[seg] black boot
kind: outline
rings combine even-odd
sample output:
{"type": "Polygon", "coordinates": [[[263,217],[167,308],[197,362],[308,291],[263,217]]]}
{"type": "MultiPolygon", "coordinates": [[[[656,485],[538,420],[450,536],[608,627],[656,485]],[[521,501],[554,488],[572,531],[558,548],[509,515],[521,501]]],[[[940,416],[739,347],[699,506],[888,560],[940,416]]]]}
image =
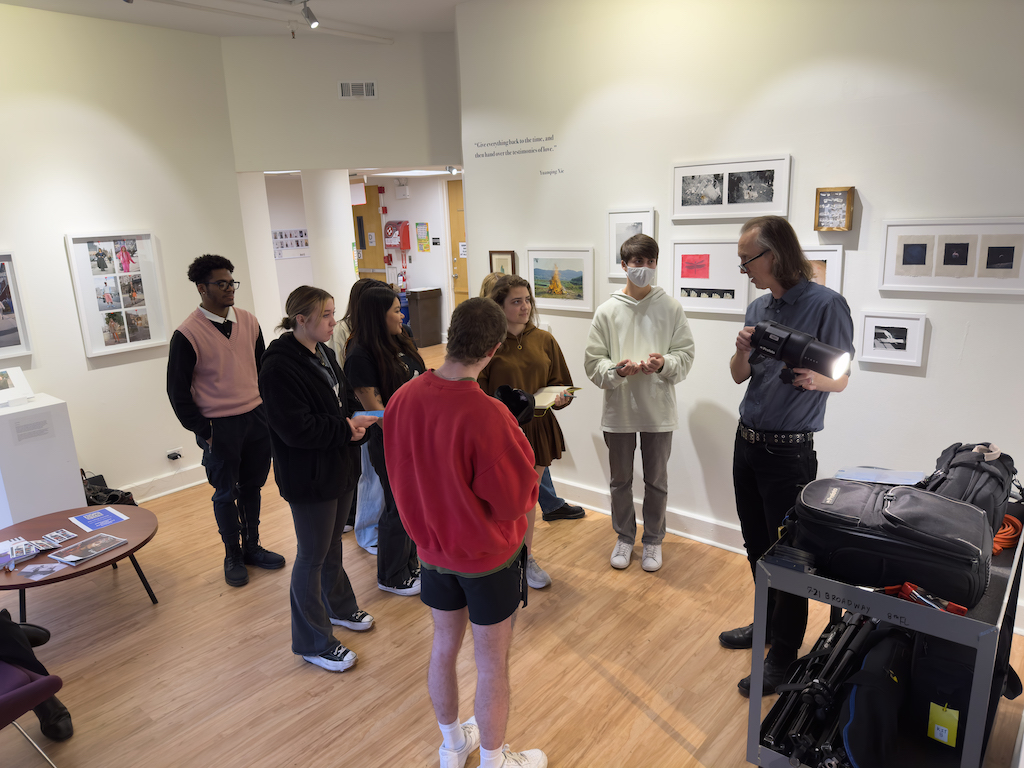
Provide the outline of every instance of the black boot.
{"type": "Polygon", "coordinates": [[[244,563],[244,559],[242,549],[237,544],[233,545],[226,545],[226,556],[224,562],[225,581],[229,586],[239,587],[248,583],[249,579],[248,573],[244,563]]]}
{"type": "Polygon", "coordinates": [[[37,706],[33,710],[39,719],[41,732],[48,738],[55,741],[63,741],[73,736],[73,728],[70,713],[66,708],[54,695],[37,706]]]}
{"type": "Polygon", "coordinates": [[[258,537],[248,538],[243,542],[243,558],[245,564],[271,570],[283,568],[285,564],[285,558],[281,555],[265,549],[259,543],[258,537]]]}

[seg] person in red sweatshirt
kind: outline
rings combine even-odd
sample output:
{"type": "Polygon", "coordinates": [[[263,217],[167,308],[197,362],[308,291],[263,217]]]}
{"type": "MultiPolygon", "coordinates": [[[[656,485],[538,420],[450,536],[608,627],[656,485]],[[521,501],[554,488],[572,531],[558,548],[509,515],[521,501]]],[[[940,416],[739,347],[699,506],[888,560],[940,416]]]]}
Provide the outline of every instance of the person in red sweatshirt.
{"type": "Polygon", "coordinates": [[[524,580],[526,517],[537,501],[538,487],[533,451],[507,406],[482,392],[476,379],[506,338],[507,323],[504,311],[491,299],[473,298],[460,304],[452,315],[444,365],[407,382],[389,400],[383,420],[385,454],[393,491],[404,527],[416,544],[422,566],[420,599],[432,610],[434,633],[427,688],[444,738],[439,754],[442,768],[463,768],[469,754],[480,746],[480,768],[502,768],[506,766],[547,767],[547,758],[541,750],[512,753],[504,743],[509,707],[508,659],[514,616],[521,601],[525,607],[527,587],[524,580]],[[468,623],[472,628],[478,677],[475,702],[476,716],[460,723],[456,663],[468,623]]]}

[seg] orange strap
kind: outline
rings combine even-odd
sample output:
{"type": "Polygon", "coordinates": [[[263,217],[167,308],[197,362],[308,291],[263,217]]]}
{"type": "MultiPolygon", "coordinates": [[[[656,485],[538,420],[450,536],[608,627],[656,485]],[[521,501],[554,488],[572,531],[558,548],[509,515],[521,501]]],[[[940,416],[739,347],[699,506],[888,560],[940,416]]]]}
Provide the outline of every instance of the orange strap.
{"type": "Polygon", "coordinates": [[[1014,517],[1007,514],[1004,518],[1003,522],[999,530],[994,537],[993,550],[993,555],[998,555],[1003,549],[1014,546],[1021,534],[1022,530],[1022,525],[1021,521],[1014,517]]]}

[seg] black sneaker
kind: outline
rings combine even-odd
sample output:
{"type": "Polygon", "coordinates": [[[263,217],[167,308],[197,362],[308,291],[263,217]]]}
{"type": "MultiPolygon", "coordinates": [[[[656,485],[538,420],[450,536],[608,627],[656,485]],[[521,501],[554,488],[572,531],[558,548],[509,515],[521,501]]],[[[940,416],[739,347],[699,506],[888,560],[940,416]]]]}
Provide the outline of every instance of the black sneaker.
{"type": "Polygon", "coordinates": [[[401,584],[396,586],[389,586],[378,582],[379,589],[398,595],[409,596],[420,594],[421,588],[420,577],[411,577],[401,584]]]}
{"type": "Polygon", "coordinates": [[[542,512],[542,519],[545,521],[582,519],[586,515],[585,510],[581,507],[565,503],[559,508],[550,512],[542,512]]]}
{"type": "Polygon", "coordinates": [[[364,631],[368,630],[373,626],[374,618],[366,612],[361,610],[357,610],[350,615],[340,618],[330,618],[331,624],[344,627],[356,631],[364,631]]]}
{"type": "Polygon", "coordinates": [[[243,560],[245,564],[271,570],[283,568],[285,564],[285,558],[281,555],[265,549],[257,542],[246,542],[243,546],[243,560]]]}
{"type": "Polygon", "coordinates": [[[235,587],[239,587],[248,583],[249,579],[248,573],[244,563],[243,555],[241,549],[237,547],[233,549],[229,549],[224,561],[224,566],[225,580],[228,585],[235,587]]]}
{"type": "MultiPolygon", "coordinates": [[[[785,682],[787,672],[791,662],[778,662],[769,654],[764,661],[762,685],[762,696],[775,694],[777,686],[785,682]]],[[[739,692],[745,697],[749,697],[751,693],[751,675],[739,680],[738,686],[739,692]]]]}
{"type": "Polygon", "coordinates": [[[356,663],[357,657],[355,653],[341,644],[336,647],[318,655],[303,655],[302,658],[306,661],[329,671],[340,672],[348,669],[356,663]]]}

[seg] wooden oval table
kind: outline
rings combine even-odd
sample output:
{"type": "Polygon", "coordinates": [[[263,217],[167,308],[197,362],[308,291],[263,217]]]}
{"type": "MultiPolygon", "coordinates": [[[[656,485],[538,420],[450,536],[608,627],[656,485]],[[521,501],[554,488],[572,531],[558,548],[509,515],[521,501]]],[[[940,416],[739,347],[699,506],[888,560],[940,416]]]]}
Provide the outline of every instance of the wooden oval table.
{"type": "Polygon", "coordinates": [[[68,518],[107,507],[92,506],[62,511],[24,521],[0,530],[0,542],[20,536],[27,541],[38,540],[45,534],[64,528],[75,533],[79,536],[63,543],[61,549],[103,532],[127,540],[126,544],[115,547],[78,565],[71,565],[37,580],[32,580],[22,575],[21,570],[25,565],[59,562],[46,556],[58,549],[41,552],[31,559],[17,563],[14,572],[0,571],[0,590],[19,590],[20,623],[27,622],[25,590],[75,578],[108,566],[117,567],[117,561],[129,558],[154,605],[158,601],[135,557],[134,553],[146,544],[155,536],[158,526],[157,517],[150,511],[141,507],[125,505],[113,505],[109,507],[125,515],[129,518],[89,533],[82,530],[68,518]]]}

